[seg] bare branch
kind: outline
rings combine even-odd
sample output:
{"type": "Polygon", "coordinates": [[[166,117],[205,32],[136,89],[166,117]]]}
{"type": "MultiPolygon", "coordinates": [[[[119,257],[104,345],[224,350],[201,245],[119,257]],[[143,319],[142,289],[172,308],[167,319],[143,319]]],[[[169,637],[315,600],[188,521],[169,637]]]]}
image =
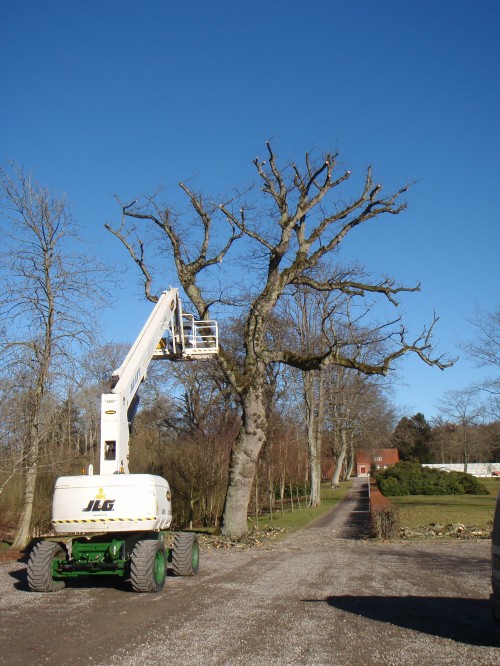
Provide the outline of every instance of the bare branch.
{"type": "Polygon", "coordinates": [[[136,240],[139,247],[139,252],[137,253],[134,248],[120,230],[113,229],[109,224],[104,224],[105,228],[117,238],[122,243],[129,253],[132,259],[139,268],[144,278],[144,286],[146,299],[152,302],[158,302],[158,297],[151,292],[152,284],[152,276],[145,262],[144,255],[144,243],[139,239],[136,240]]]}
{"type": "Polygon", "coordinates": [[[340,281],[336,279],[332,279],[324,281],[318,281],[307,275],[301,275],[300,277],[293,279],[293,284],[298,285],[307,286],[319,292],[331,292],[338,291],[351,296],[357,296],[364,297],[366,293],[376,293],[384,295],[394,306],[398,306],[398,301],[392,296],[404,292],[413,292],[420,291],[420,284],[413,287],[408,287],[395,284],[394,280],[387,278],[376,284],[370,284],[366,282],[351,281],[351,280],[340,281]]]}
{"type": "MultiPolygon", "coordinates": [[[[334,345],[324,352],[314,355],[306,355],[291,351],[281,351],[273,356],[274,361],[288,364],[301,370],[306,371],[321,369],[333,364],[343,367],[356,370],[366,375],[378,375],[385,376],[393,367],[394,361],[409,353],[414,353],[429,366],[435,366],[442,370],[450,367],[455,363],[455,359],[446,359],[444,355],[434,357],[430,355],[432,350],[431,339],[433,329],[439,318],[435,316],[429,327],[424,329],[418,337],[410,344],[406,338],[407,332],[403,326],[400,327],[398,348],[387,355],[378,363],[370,363],[357,360],[354,356],[346,357],[339,352],[339,345],[334,345]]],[[[389,337],[393,338],[392,333],[389,337]]]]}

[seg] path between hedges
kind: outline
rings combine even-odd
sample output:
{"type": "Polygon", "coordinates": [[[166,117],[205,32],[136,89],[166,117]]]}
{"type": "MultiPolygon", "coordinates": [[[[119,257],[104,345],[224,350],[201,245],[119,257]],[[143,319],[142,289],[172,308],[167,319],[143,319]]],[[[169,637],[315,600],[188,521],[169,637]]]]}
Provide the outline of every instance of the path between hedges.
{"type": "Polygon", "coordinates": [[[369,478],[355,477],[347,494],[343,499],[334,509],[312,523],[307,529],[311,529],[326,528],[332,530],[338,538],[349,538],[356,539],[368,537],[369,532],[369,513],[370,509],[369,490],[369,478]]]}
{"type": "Polygon", "coordinates": [[[116,587],[108,582],[79,584],[56,594],[32,594],[25,589],[25,565],[18,562],[0,564],[0,660],[2,664],[148,664],[154,661],[176,666],[220,664],[243,665],[322,665],[413,664],[500,664],[500,629],[492,622],[489,609],[490,570],[488,541],[441,541],[378,543],[364,538],[357,522],[362,524],[366,503],[360,483],[354,482],[350,495],[333,511],[300,532],[259,548],[212,549],[204,553],[199,577],[186,579],[169,577],[164,592],[158,595],[133,594],[126,585],[116,587]]]}

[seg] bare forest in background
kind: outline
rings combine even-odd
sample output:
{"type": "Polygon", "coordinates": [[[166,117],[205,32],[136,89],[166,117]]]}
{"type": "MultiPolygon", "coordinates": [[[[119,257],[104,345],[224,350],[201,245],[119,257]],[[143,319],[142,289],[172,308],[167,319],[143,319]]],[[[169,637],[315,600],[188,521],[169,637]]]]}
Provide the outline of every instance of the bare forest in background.
{"type": "MultiPolygon", "coordinates": [[[[314,166],[308,160],[302,173],[294,163],[281,170],[269,145],[268,161],[254,162],[265,193],[278,209],[269,219],[282,219],[273,233],[251,225],[243,209],[234,214],[232,202],[210,205],[182,185],[209,239],[210,216],[217,215],[228,222],[229,240],[211,257],[203,243],[197,260],[175,257],[184,288],[203,319],[212,301],[203,298],[196,283],[197,271],[212,267],[245,234],[269,254],[268,281],[262,293],[234,296],[232,305],[250,308],[247,319],[227,317],[220,323],[222,355],[217,361],[154,365],[142,392],[142,405],[132,431],[130,470],[165,476],[173,489],[174,527],[221,527],[236,451],[244,444],[249,415],[257,404],[259,441],[254,451],[244,510],[255,525],[263,512],[300,509],[319,504],[321,483],[336,485],[354,472],[356,452],[396,446],[403,459],[440,463],[500,461],[499,359],[500,311],[475,313],[476,339],[464,344],[464,352],[491,371],[491,380],[444,395],[439,417],[429,424],[423,414],[402,415],[394,405],[392,377],[386,372],[403,353],[416,353],[430,365],[447,366],[442,357],[430,358],[430,337],[435,321],[410,344],[399,319],[365,326],[364,318],[372,309],[367,294],[380,293],[392,304],[400,291],[414,291],[387,279],[371,284],[363,269],[325,262],[316,240],[333,223],[341,222],[333,237],[338,243],[349,229],[380,213],[397,214],[406,207],[398,201],[405,188],[383,198],[369,171],[359,199],[329,219],[323,208],[308,238],[305,229],[306,211],[349,178],[350,172],[333,177],[336,154],[314,166]],[[280,265],[290,242],[290,264],[280,265]],[[287,217],[292,202],[297,211],[287,217]],[[296,232],[297,244],[289,239],[296,232]]],[[[1,170],[2,201],[0,227],[6,242],[0,265],[0,539],[21,542],[50,532],[51,498],[57,476],[80,473],[99,460],[100,395],[109,390],[109,379],[123,359],[132,340],[110,345],[97,338],[97,312],[107,304],[99,284],[111,270],[84,256],[67,203],[51,194],[13,164],[1,170]]],[[[126,212],[132,220],[156,220],[155,200],[151,197],[144,209],[126,212]]],[[[151,286],[144,256],[128,248],[145,275],[146,295],[151,286]]],[[[178,239],[165,214],[163,227],[175,247],[178,239]]],[[[119,231],[109,229],[127,243],[122,226],[119,231]]]]}
{"type": "MultiPolygon", "coordinates": [[[[131,441],[131,471],[158,474],[168,479],[173,493],[174,527],[219,527],[227,484],[231,449],[239,428],[240,416],[236,407],[220,386],[216,363],[204,364],[201,373],[194,362],[182,368],[182,377],[174,379],[163,367],[153,373],[144,389],[143,406],[136,419],[131,441]],[[162,380],[161,374],[168,374],[168,380],[162,380]]],[[[466,424],[440,420],[431,426],[421,414],[401,418],[395,428],[395,415],[384,389],[371,379],[363,378],[364,393],[351,394],[354,405],[348,427],[342,417],[336,419],[349,392],[332,389],[340,380],[332,369],[327,382],[324,422],[321,433],[321,481],[328,484],[348,478],[353,471],[356,449],[370,450],[397,446],[403,459],[440,463],[464,463],[464,440],[468,462],[500,461],[500,425],[499,421],[466,424]]],[[[100,396],[105,387],[96,376],[93,382],[88,378],[77,390],[70,391],[64,400],[50,394],[44,401],[45,429],[40,455],[31,531],[33,537],[49,533],[52,494],[56,477],[63,475],[79,474],[91,464],[98,465],[100,396]]],[[[283,393],[273,405],[267,441],[259,459],[248,516],[255,525],[263,511],[302,510],[309,502],[311,489],[305,406],[301,393],[299,375],[279,378],[283,393]]],[[[8,400],[2,400],[0,407],[1,438],[0,491],[0,540],[12,540],[19,520],[24,490],[23,470],[19,460],[27,433],[27,395],[20,389],[8,400]]],[[[120,344],[112,354],[109,345],[95,354],[99,357],[120,358],[125,346],[120,344]]],[[[102,372],[111,374],[112,363],[102,372]]]]}

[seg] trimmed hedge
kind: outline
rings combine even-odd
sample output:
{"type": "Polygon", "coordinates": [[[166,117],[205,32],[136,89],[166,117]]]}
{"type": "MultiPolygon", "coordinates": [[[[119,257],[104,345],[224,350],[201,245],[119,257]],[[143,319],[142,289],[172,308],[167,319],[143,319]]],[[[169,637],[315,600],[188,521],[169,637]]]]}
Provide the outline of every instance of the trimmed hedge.
{"type": "Polygon", "coordinates": [[[382,539],[389,539],[398,536],[399,532],[399,508],[391,503],[380,491],[375,481],[370,479],[370,515],[372,532],[375,537],[382,539]]]}
{"type": "Polygon", "coordinates": [[[382,472],[377,472],[376,479],[379,488],[384,496],[423,495],[455,495],[468,494],[485,495],[489,494],[487,488],[478,481],[476,477],[466,473],[456,472],[448,472],[425,467],[416,462],[404,461],[382,472]]]}

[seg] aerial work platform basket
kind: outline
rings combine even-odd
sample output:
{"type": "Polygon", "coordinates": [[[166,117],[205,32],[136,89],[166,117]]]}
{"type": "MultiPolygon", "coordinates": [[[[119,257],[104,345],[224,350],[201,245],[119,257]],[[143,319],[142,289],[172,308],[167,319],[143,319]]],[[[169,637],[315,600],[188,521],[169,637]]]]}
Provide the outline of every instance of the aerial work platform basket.
{"type": "Polygon", "coordinates": [[[161,338],[152,356],[153,359],[185,360],[190,359],[205,359],[215,356],[218,352],[219,347],[218,334],[218,323],[214,320],[195,320],[193,315],[183,313],[180,325],[176,327],[173,319],[167,330],[165,336],[161,338]]]}

